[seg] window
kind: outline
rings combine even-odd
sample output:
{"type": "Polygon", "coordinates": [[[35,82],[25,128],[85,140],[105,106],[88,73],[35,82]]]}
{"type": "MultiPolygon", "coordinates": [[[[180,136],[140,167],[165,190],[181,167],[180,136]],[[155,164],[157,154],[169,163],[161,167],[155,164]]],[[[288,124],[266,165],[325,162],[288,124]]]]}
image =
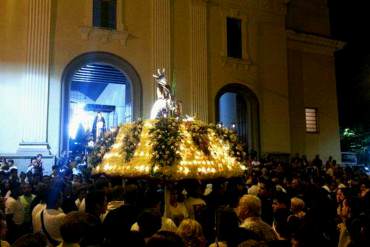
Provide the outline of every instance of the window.
{"type": "Polygon", "coordinates": [[[241,19],[227,17],[227,53],[228,57],[238,58],[241,59],[242,57],[242,23],[241,19]]]}
{"type": "Polygon", "coordinates": [[[111,29],[116,29],[116,0],[94,0],[93,3],[93,26],[96,27],[111,29]]]}
{"type": "Polygon", "coordinates": [[[306,128],[306,132],[309,133],[318,133],[318,118],[317,109],[315,108],[305,108],[305,114],[306,128]]]}

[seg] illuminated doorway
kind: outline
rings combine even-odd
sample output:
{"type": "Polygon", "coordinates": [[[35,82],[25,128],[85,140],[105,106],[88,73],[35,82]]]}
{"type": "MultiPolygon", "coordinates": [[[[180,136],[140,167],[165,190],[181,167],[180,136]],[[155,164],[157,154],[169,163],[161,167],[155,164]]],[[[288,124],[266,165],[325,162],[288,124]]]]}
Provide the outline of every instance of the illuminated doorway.
{"type": "Polygon", "coordinates": [[[216,97],[216,121],[225,127],[236,131],[241,141],[247,144],[248,152],[251,153],[258,154],[260,150],[259,121],[259,109],[257,97],[250,89],[245,86],[238,84],[229,84],[222,88],[218,93],[216,97]]]}
{"type": "Polygon", "coordinates": [[[131,65],[124,60],[112,54],[100,52],[84,54],[78,57],[71,62],[64,71],[63,80],[63,102],[62,125],[62,146],[61,151],[67,151],[72,157],[86,152],[88,145],[92,145],[108,131],[115,128],[121,124],[133,121],[141,116],[141,83],[138,75],[131,65]]]}

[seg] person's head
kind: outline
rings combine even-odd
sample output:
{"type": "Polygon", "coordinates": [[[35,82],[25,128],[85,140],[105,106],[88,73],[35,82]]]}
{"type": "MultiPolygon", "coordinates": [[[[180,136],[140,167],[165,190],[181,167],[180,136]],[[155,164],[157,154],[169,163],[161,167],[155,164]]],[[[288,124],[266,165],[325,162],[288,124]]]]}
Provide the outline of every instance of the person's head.
{"type": "Polygon", "coordinates": [[[243,196],[242,196],[239,202],[238,209],[239,218],[242,220],[244,220],[249,217],[260,217],[261,215],[261,201],[257,196],[251,195],[245,195],[243,196]]]}
{"type": "Polygon", "coordinates": [[[370,183],[367,179],[366,181],[363,181],[360,186],[360,190],[361,192],[365,192],[369,190],[370,188],[370,183]]]}
{"type": "Polygon", "coordinates": [[[216,223],[217,223],[217,233],[219,240],[224,241],[229,241],[234,235],[235,237],[235,233],[239,227],[239,220],[234,210],[230,208],[223,208],[217,212],[218,219],[216,223]]]}
{"type": "Polygon", "coordinates": [[[138,186],[135,184],[127,184],[129,185],[125,185],[125,194],[124,196],[125,204],[136,204],[138,197],[138,186]]]}
{"type": "Polygon", "coordinates": [[[293,178],[291,182],[291,187],[294,189],[299,189],[300,187],[300,182],[299,178],[293,178]]]}
{"type": "Polygon", "coordinates": [[[274,217],[273,226],[275,229],[275,230],[279,235],[280,239],[288,239],[290,238],[290,234],[288,222],[289,210],[286,208],[278,208],[274,213],[274,217]]]}
{"type": "Polygon", "coordinates": [[[162,224],[162,221],[160,213],[154,210],[147,209],[149,210],[146,210],[140,214],[137,221],[139,228],[140,233],[145,237],[145,238],[150,237],[160,229],[162,224]]]}
{"type": "Polygon", "coordinates": [[[273,199],[272,208],[274,212],[278,209],[283,209],[281,208],[289,209],[290,205],[289,197],[283,192],[277,192],[274,197],[273,199]]]}
{"type": "Polygon", "coordinates": [[[22,187],[23,193],[26,197],[27,196],[31,195],[32,191],[32,186],[30,184],[26,183],[24,183],[23,185],[22,183],[22,187]]]}
{"type": "Polygon", "coordinates": [[[293,197],[292,199],[291,197],[291,212],[294,214],[298,213],[304,210],[305,206],[305,202],[301,199],[297,197],[293,197]]]}
{"type": "Polygon", "coordinates": [[[184,246],[184,242],[182,241],[181,237],[176,234],[172,232],[166,231],[160,231],[156,233],[148,240],[146,247],[182,247],[184,246]]]}
{"type": "Polygon", "coordinates": [[[261,177],[258,184],[259,185],[258,196],[263,198],[271,196],[271,194],[273,190],[273,185],[271,181],[267,179],[265,179],[261,177]]]}
{"type": "Polygon", "coordinates": [[[48,185],[47,185],[44,183],[38,183],[35,189],[36,195],[40,200],[40,202],[45,203],[47,201],[48,189],[48,185]]]}
{"type": "Polygon", "coordinates": [[[43,157],[42,154],[38,154],[36,157],[36,158],[38,162],[42,160],[43,157]]]}
{"type": "Polygon", "coordinates": [[[12,167],[11,166],[9,170],[10,172],[10,176],[15,177],[19,176],[18,175],[18,171],[17,167],[13,166],[12,167]]]}
{"type": "Polygon", "coordinates": [[[341,210],[340,215],[343,220],[347,220],[351,218],[354,218],[359,216],[361,211],[361,203],[358,197],[349,197],[343,200],[341,210]]]}
{"type": "Polygon", "coordinates": [[[204,238],[202,227],[196,220],[190,219],[184,219],[180,224],[178,228],[177,233],[185,242],[199,242],[199,245],[204,238]]]}
{"type": "Polygon", "coordinates": [[[251,240],[247,240],[239,244],[238,247],[268,247],[268,244],[266,242],[262,241],[255,240],[253,239],[249,239],[251,240]]]}
{"type": "Polygon", "coordinates": [[[64,243],[71,244],[75,243],[79,243],[82,240],[86,233],[88,227],[86,221],[87,215],[86,213],[78,212],[72,212],[68,214],[67,214],[63,221],[62,225],[60,227],[60,233],[62,237],[64,243]]]}
{"type": "Polygon", "coordinates": [[[32,157],[31,159],[31,163],[30,161],[31,165],[36,166],[37,164],[37,158],[36,157],[32,157]]]}
{"type": "Polygon", "coordinates": [[[21,194],[21,187],[19,183],[18,182],[14,182],[10,184],[10,186],[11,196],[15,199],[17,199],[21,194]]]}
{"type": "Polygon", "coordinates": [[[100,215],[105,213],[106,211],[107,203],[107,199],[105,191],[93,189],[88,192],[85,199],[86,208],[85,211],[97,217],[100,217],[100,215]]]}
{"type": "Polygon", "coordinates": [[[122,186],[118,185],[114,187],[113,188],[110,194],[110,200],[113,201],[122,201],[124,198],[124,188],[122,186]]]}
{"type": "Polygon", "coordinates": [[[185,188],[187,192],[188,197],[192,197],[197,198],[201,195],[201,186],[199,181],[197,180],[188,180],[190,181],[186,181],[185,188]]]}
{"type": "Polygon", "coordinates": [[[61,206],[63,199],[63,188],[64,186],[63,181],[59,180],[54,180],[49,186],[49,187],[46,200],[47,208],[50,209],[57,209],[61,206]]]}
{"type": "Polygon", "coordinates": [[[28,234],[24,235],[15,241],[12,245],[12,247],[46,247],[47,245],[47,240],[45,236],[41,233],[35,233],[33,234],[28,234]]]}
{"type": "Polygon", "coordinates": [[[161,206],[161,199],[162,197],[160,193],[156,191],[152,190],[148,190],[145,194],[144,196],[145,198],[145,203],[144,207],[154,209],[160,212],[161,206]]]}
{"type": "Polygon", "coordinates": [[[349,191],[345,188],[338,188],[336,192],[336,199],[337,203],[341,203],[347,196],[348,193],[346,192],[349,191]]]}

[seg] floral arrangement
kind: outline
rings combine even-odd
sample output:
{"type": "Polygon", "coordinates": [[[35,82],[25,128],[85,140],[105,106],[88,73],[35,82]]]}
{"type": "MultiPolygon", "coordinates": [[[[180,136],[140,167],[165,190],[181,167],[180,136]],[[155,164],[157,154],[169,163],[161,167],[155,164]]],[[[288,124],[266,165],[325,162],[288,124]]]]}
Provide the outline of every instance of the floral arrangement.
{"type": "Polygon", "coordinates": [[[236,157],[237,161],[244,163],[247,159],[247,154],[245,151],[245,145],[240,142],[239,143],[238,137],[236,132],[223,127],[218,125],[210,124],[209,127],[213,129],[218,137],[224,141],[230,143],[231,146],[230,153],[231,156],[236,157]]]}
{"type": "Polygon", "coordinates": [[[128,134],[124,137],[123,141],[123,145],[122,147],[124,155],[124,160],[127,162],[131,160],[134,155],[134,153],[140,140],[140,135],[142,131],[143,125],[143,121],[141,120],[137,120],[139,121],[134,122],[132,127],[128,132],[128,134]]]}
{"type": "Polygon", "coordinates": [[[211,155],[210,154],[209,145],[208,130],[208,126],[204,124],[199,123],[201,122],[191,121],[193,122],[188,122],[186,125],[187,130],[191,135],[192,139],[194,143],[197,147],[200,150],[207,156],[211,155]]]}
{"type": "Polygon", "coordinates": [[[104,154],[108,152],[114,143],[115,141],[116,136],[118,132],[118,129],[117,129],[110,131],[106,131],[102,137],[98,138],[98,139],[88,157],[88,164],[89,164],[94,167],[101,163],[103,158],[104,154]]]}
{"type": "Polygon", "coordinates": [[[153,169],[157,165],[160,167],[168,167],[179,162],[181,160],[181,156],[179,150],[180,145],[182,136],[180,132],[180,126],[181,120],[174,118],[167,118],[163,117],[158,119],[158,121],[154,125],[149,131],[150,136],[153,143],[153,152],[151,161],[153,169]]]}

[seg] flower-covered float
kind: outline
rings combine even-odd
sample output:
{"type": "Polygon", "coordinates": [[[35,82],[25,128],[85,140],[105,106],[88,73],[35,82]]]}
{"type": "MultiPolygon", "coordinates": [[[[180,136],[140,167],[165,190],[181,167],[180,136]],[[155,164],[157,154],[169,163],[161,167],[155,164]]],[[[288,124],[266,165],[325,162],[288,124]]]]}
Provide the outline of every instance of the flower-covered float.
{"type": "Polygon", "coordinates": [[[89,157],[89,163],[94,166],[94,173],[129,178],[157,178],[162,180],[173,181],[187,179],[208,179],[238,177],[242,175],[246,169],[246,153],[242,144],[238,142],[236,133],[219,125],[208,124],[188,117],[182,117],[178,114],[177,105],[170,87],[167,82],[163,71],[158,70],[155,76],[157,84],[157,91],[158,99],[153,106],[150,120],[139,120],[135,122],[123,125],[114,131],[106,133],[105,137],[100,139],[89,157]]]}

